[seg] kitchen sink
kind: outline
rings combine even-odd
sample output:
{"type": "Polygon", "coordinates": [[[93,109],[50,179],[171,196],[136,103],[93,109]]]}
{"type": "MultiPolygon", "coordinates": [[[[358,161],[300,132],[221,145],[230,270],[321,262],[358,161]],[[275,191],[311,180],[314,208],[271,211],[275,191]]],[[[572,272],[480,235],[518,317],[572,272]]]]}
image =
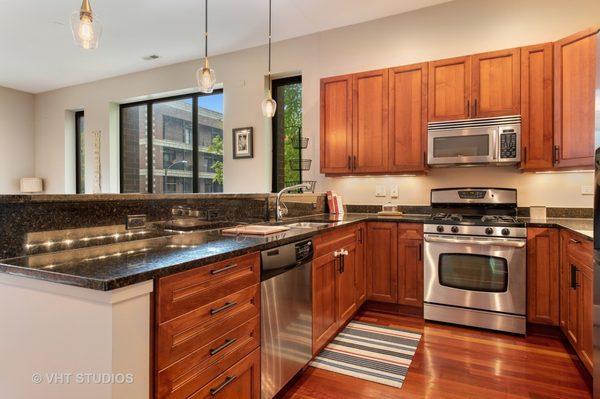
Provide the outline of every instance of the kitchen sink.
{"type": "Polygon", "coordinates": [[[329,225],[329,223],[317,222],[298,222],[294,223],[290,223],[285,225],[291,228],[304,228],[308,229],[313,228],[318,228],[325,227],[329,225]]]}

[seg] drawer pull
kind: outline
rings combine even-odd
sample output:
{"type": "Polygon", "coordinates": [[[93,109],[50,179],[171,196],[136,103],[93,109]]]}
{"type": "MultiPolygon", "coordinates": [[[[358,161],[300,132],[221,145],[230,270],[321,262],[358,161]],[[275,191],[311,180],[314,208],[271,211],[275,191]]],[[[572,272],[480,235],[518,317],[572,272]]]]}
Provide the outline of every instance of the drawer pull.
{"type": "Polygon", "coordinates": [[[237,267],[237,264],[231,264],[220,269],[216,269],[211,271],[211,275],[216,275],[222,273],[226,271],[234,268],[237,267]]]}
{"type": "Polygon", "coordinates": [[[210,312],[211,315],[214,315],[231,308],[235,306],[238,303],[234,302],[229,302],[220,307],[211,309],[210,312]]]}
{"type": "Polygon", "coordinates": [[[571,243],[575,244],[579,244],[582,242],[574,238],[571,238],[570,241],[571,243]]]}
{"type": "Polygon", "coordinates": [[[211,388],[210,391],[211,396],[215,396],[232,382],[238,377],[235,376],[228,376],[222,384],[215,388],[211,388]]]}
{"type": "Polygon", "coordinates": [[[227,339],[223,344],[216,348],[210,350],[209,352],[211,356],[215,355],[225,349],[231,345],[236,342],[237,339],[227,339]]]}

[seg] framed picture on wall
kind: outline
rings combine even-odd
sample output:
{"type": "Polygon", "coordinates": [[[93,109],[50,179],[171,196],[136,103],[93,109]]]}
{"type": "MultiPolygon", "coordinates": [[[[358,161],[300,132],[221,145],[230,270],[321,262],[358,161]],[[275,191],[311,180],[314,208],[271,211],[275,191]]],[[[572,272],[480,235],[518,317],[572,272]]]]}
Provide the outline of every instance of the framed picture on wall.
{"type": "Polygon", "coordinates": [[[248,158],[253,158],[253,127],[246,127],[240,128],[233,129],[233,159],[248,158]]]}

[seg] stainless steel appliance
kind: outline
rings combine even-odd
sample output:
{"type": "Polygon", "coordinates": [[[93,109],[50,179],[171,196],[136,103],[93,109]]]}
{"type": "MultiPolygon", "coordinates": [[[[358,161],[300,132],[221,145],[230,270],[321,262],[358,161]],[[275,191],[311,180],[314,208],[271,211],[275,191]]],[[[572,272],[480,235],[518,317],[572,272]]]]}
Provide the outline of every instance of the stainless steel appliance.
{"type": "Polygon", "coordinates": [[[520,146],[521,134],[521,116],[507,116],[501,117],[463,120],[443,122],[429,122],[428,127],[428,165],[435,166],[480,165],[484,164],[501,165],[508,165],[520,162],[521,158],[520,146]]]}
{"type": "Polygon", "coordinates": [[[312,358],[312,268],[313,246],[310,239],[261,252],[261,259],[261,397],[267,399],[274,397],[312,358]]]}
{"type": "Polygon", "coordinates": [[[513,189],[476,188],[433,189],[431,193],[432,217],[424,226],[424,315],[426,319],[523,334],[526,330],[526,227],[516,219],[517,192],[513,189]]]}

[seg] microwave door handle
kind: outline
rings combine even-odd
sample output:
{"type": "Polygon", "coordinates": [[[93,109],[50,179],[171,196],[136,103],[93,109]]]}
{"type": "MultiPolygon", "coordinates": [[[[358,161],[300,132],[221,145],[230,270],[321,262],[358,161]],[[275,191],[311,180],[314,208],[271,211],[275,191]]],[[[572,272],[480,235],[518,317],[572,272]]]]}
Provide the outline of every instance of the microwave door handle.
{"type": "Polygon", "coordinates": [[[425,236],[425,241],[430,242],[438,243],[459,244],[485,245],[492,246],[496,246],[516,248],[524,248],[527,243],[519,241],[499,240],[468,239],[468,240],[456,238],[450,238],[435,236],[425,236]]]}
{"type": "Polygon", "coordinates": [[[492,147],[493,160],[495,161],[499,159],[499,135],[500,137],[499,131],[494,129],[492,133],[492,141],[493,149],[492,147]]]}

